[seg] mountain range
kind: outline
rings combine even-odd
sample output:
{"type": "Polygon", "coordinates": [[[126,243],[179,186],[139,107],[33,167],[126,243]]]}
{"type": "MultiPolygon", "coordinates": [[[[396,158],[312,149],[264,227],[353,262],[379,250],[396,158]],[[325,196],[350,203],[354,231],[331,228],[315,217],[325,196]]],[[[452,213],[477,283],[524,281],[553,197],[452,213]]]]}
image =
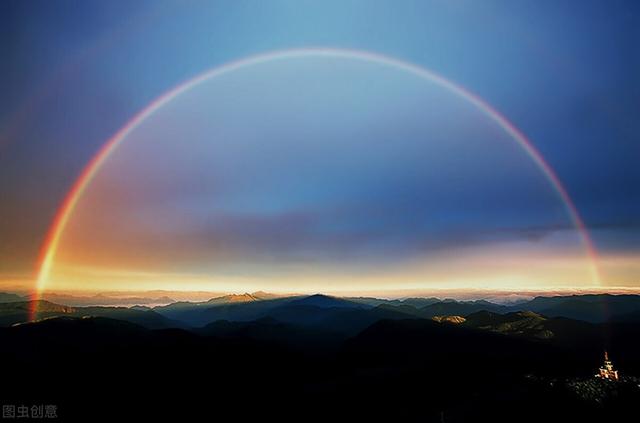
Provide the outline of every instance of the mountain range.
{"type": "Polygon", "coordinates": [[[503,421],[587,421],[617,421],[633,411],[640,398],[640,387],[623,381],[611,394],[593,396],[593,375],[602,361],[603,350],[607,348],[626,381],[640,373],[640,322],[627,318],[640,310],[638,296],[588,296],[542,297],[510,307],[485,301],[462,301],[421,298],[390,300],[362,297],[342,298],[320,295],[278,297],[263,293],[221,296],[199,302],[174,302],[168,305],[123,307],[78,307],[8,295],[0,306],[0,362],[4,364],[0,397],[28,401],[32,398],[52,398],[70,418],[82,419],[99,409],[103,418],[117,419],[121,408],[140,410],[139,418],[187,419],[190,412],[201,414],[212,411],[259,412],[260,416],[283,420],[313,419],[342,420],[417,419],[430,422],[503,421]],[[28,322],[31,309],[37,309],[37,321],[28,322]],[[105,407],[110,398],[117,398],[118,407],[105,407]]]}
{"type": "MultiPolygon", "coordinates": [[[[545,325],[540,319],[563,318],[598,324],[608,322],[640,322],[640,295],[584,295],[537,297],[530,301],[508,306],[482,300],[472,301],[440,300],[436,298],[409,298],[401,300],[390,300],[366,297],[341,298],[317,294],[308,296],[297,295],[281,297],[261,292],[221,296],[200,302],[172,302],[166,305],[147,306],[144,302],[130,307],[116,306],[79,306],[42,300],[33,300],[13,294],[0,293],[0,327],[25,322],[29,319],[29,310],[35,307],[39,319],[63,315],[78,317],[90,316],[115,318],[135,323],[151,329],[175,327],[180,328],[198,328],[217,321],[245,322],[268,318],[284,323],[321,327],[351,335],[380,319],[429,318],[446,316],[457,316],[469,319],[464,325],[470,325],[482,316],[487,320],[491,316],[505,315],[514,318],[518,316],[541,327],[545,325]]],[[[503,322],[503,327],[514,327],[513,323],[503,322]]],[[[537,335],[545,338],[543,331],[548,329],[541,329],[537,335]]]]}

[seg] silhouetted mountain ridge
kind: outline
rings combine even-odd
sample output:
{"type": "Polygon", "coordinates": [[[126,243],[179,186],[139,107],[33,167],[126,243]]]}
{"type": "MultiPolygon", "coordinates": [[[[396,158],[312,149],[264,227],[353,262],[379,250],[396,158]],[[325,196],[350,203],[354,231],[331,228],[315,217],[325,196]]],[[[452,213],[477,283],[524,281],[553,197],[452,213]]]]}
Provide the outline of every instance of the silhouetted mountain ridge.
{"type": "Polygon", "coordinates": [[[14,302],[18,302],[25,301],[25,298],[20,296],[16,294],[10,293],[0,292],[0,303],[14,302]]]}
{"type": "Polygon", "coordinates": [[[70,307],[53,303],[43,300],[34,300],[29,301],[6,303],[0,303],[0,326],[10,326],[15,324],[28,322],[32,315],[32,310],[35,310],[35,318],[39,320],[54,317],[64,316],[75,317],[102,317],[116,319],[141,325],[152,329],[174,327],[186,327],[184,323],[173,321],[151,310],[141,310],[133,308],[121,307],[70,307]]]}
{"type": "Polygon", "coordinates": [[[514,307],[520,310],[528,310],[535,311],[550,317],[564,317],[597,323],[611,320],[615,320],[621,316],[640,311],[640,295],[587,294],[582,295],[561,296],[545,297],[537,297],[530,301],[514,307]]]}
{"type": "Polygon", "coordinates": [[[483,316],[493,316],[494,322],[487,323],[492,330],[515,334],[520,332],[528,336],[549,337],[554,330],[547,328],[553,323],[541,319],[566,318],[594,323],[605,322],[634,322],[640,320],[640,297],[635,295],[597,295],[546,297],[537,297],[531,301],[513,306],[505,306],[482,300],[474,301],[457,301],[450,299],[434,302],[434,298],[425,298],[426,306],[418,307],[422,302],[415,298],[404,300],[388,300],[359,297],[350,299],[318,294],[307,296],[271,297],[263,292],[264,300],[253,294],[237,294],[218,297],[202,302],[176,302],[166,306],[146,307],[70,307],[43,300],[34,303],[26,301],[0,303],[0,325],[4,326],[28,321],[31,305],[36,304],[38,318],[52,317],[57,315],[100,316],[130,321],[151,328],[188,327],[201,327],[219,320],[234,322],[248,322],[270,317],[283,323],[306,326],[346,334],[352,334],[381,319],[425,318],[457,316],[470,320],[464,324],[471,325],[483,316]],[[526,316],[522,312],[538,313],[526,316]]]}
{"type": "MultiPolygon", "coordinates": [[[[324,405],[313,416],[329,420],[335,414],[373,421],[384,415],[392,420],[402,414],[433,422],[448,421],[512,421],[515,415],[521,421],[586,420],[616,421],[611,417],[634,409],[639,398],[627,393],[612,406],[580,402],[544,382],[559,378],[592,377],[602,359],[602,349],[607,348],[624,375],[640,372],[640,325],[628,323],[601,325],[561,318],[549,318],[533,312],[511,312],[503,314],[481,311],[467,315],[464,323],[448,324],[413,315],[422,311],[408,305],[381,304],[376,307],[333,307],[334,302],[316,298],[322,306],[300,302],[263,300],[213,307],[208,310],[250,307],[253,313],[268,311],[267,315],[251,321],[216,321],[197,329],[184,330],[177,328],[151,329],[134,323],[103,317],[67,315],[0,329],[0,360],[8,364],[2,379],[11,386],[11,395],[47,397],[52,383],[32,383],[36,380],[54,381],[62,410],[83,419],[108,396],[118,391],[120,404],[130,404],[149,413],[167,413],[158,403],[176,405],[181,410],[207,403],[212,397],[235,412],[250,403],[262,412],[284,397],[292,404],[278,414],[298,417],[322,401],[324,405]],[[555,336],[543,339],[535,335],[541,330],[552,330],[555,336]],[[132,377],[145,383],[127,383],[132,377]]],[[[103,414],[113,418],[108,408],[103,414]]]]}

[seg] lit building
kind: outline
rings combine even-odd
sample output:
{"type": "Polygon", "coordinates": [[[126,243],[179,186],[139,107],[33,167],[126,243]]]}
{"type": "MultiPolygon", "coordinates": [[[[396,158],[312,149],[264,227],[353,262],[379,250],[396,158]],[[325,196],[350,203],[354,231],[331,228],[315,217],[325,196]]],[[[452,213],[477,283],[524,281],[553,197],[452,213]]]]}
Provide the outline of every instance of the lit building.
{"type": "Polygon", "coordinates": [[[619,381],[618,371],[614,370],[612,362],[609,360],[607,350],[604,353],[604,365],[599,368],[599,373],[595,375],[596,377],[609,380],[615,381],[619,381]]]}

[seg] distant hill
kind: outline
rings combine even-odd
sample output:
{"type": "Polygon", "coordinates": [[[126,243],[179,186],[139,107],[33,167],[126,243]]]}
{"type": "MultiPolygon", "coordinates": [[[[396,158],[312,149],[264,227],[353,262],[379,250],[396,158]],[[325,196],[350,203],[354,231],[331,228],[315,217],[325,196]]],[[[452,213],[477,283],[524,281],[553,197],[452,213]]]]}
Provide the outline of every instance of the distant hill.
{"type": "MultiPolygon", "coordinates": [[[[626,331],[627,335],[620,335],[615,338],[635,337],[640,335],[630,335],[635,330],[640,329],[640,326],[608,323],[604,324],[598,324],[562,317],[549,317],[530,311],[512,312],[503,314],[481,311],[467,316],[463,326],[508,335],[548,341],[564,348],[590,350],[598,346],[602,348],[615,348],[620,347],[619,353],[628,354],[635,350],[635,346],[633,350],[614,345],[611,341],[613,331],[626,331]]],[[[636,345],[632,341],[631,345],[636,345]]]]}
{"type": "Polygon", "coordinates": [[[45,300],[34,300],[30,301],[26,301],[6,303],[0,303],[0,313],[9,312],[13,311],[18,312],[34,310],[40,313],[50,312],[67,314],[75,312],[75,308],[50,302],[45,300]]]}
{"type": "Polygon", "coordinates": [[[407,305],[419,308],[425,307],[442,301],[438,298],[432,297],[427,298],[408,298],[400,300],[396,300],[391,303],[394,304],[399,303],[402,305],[407,305]]]}
{"type": "MultiPolygon", "coordinates": [[[[39,295],[37,299],[43,299],[58,304],[63,304],[69,306],[79,307],[94,306],[123,306],[148,305],[169,304],[175,302],[172,298],[165,296],[154,298],[156,297],[113,296],[100,294],[89,296],[80,296],[63,294],[49,293],[45,293],[40,297],[39,295]]],[[[30,299],[36,299],[32,296],[30,299]]]]}
{"type": "Polygon", "coordinates": [[[465,318],[461,316],[457,316],[453,315],[454,316],[436,316],[432,317],[432,320],[441,323],[460,324],[465,322],[466,320],[465,318]]]}
{"type": "Polygon", "coordinates": [[[383,299],[372,297],[345,297],[346,300],[366,305],[373,307],[383,304],[388,304],[398,300],[391,300],[383,299]]]}
{"type": "Polygon", "coordinates": [[[28,321],[31,315],[31,310],[35,308],[37,312],[38,318],[45,318],[63,315],[69,315],[75,312],[74,308],[52,303],[44,300],[27,301],[0,303],[0,326],[10,326],[17,323],[22,323],[28,321]]]}
{"type": "Polygon", "coordinates": [[[388,299],[382,299],[371,297],[347,297],[344,299],[351,301],[366,304],[374,307],[385,304],[395,306],[406,305],[418,308],[424,307],[436,303],[443,301],[434,297],[425,298],[417,297],[413,298],[397,299],[390,300],[388,299]]]}
{"type": "Polygon", "coordinates": [[[289,297],[293,295],[289,295],[275,294],[262,291],[251,292],[251,296],[257,299],[262,300],[266,300],[279,298],[288,297],[289,297]]]}
{"type": "Polygon", "coordinates": [[[259,301],[260,299],[253,295],[248,293],[243,294],[234,294],[213,298],[203,303],[207,305],[212,305],[234,303],[238,303],[255,301],[259,301]]]}
{"type": "Polygon", "coordinates": [[[370,303],[317,294],[317,295],[282,298],[263,300],[213,304],[209,303],[176,303],[169,306],[153,308],[163,316],[182,321],[194,326],[204,326],[220,320],[231,322],[246,322],[264,319],[269,319],[290,325],[337,334],[344,336],[352,335],[381,319],[398,319],[415,317],[420,312],[415,308],[407,305],[395,306],[384,303],[374,308],[370,303]]]}
{"type": "Polygon", "coordinates": [[[426,318],[431,318],[435,316],[450,315],[466,316],[479,311],[489,311],[497,313],[504,313],[509,311],[508,307],[491,303],[486,301],[459,302],[450,300],[449,301],[434,303],[420,309],[422,316],[426,318]]]}
{"type": "MultiPolygon", "coordinates": [[[[139,325],[122,320],[103,317],[84,316],[86,317],[58,316],[31,323],[26,323],[15,326],[11,328],[12,332],[23,335],[39,333],[51,337],[59,333],[75,333],[77,336],[82,334],[93,338],[98,335],[105,336],[136,334],[146,333],[146,329],[139,325]]],[[[79,343],[88,342],[80,337],[75,341],[79,343]]]]}
{"type": "Polygon", "coordinates": [[[133,323],[149,328],[156,329],[174,327],[185,327],[183,323],[173,321],[151,310],[141,310],[133,308],[119,307],[71,307],[53,303],[43,300],[28,301],[7,303],[0,303],[0,326],[10,326],[19,323],[25,323],[30,319],[32,307],[35,307],[36,315],[37,320],[63,316],[72,317],[102,317],[116,319],[133,323]]]}
{"type": "Polygon", "coordinates": [[[384,309],[404,314],[410,316],[411,318],[422,317],[424,316],[420,309],[414,306],[406,304],[401,302],[399,303],[384,303],[376,307],[378,309],[384,309]]]}
{"type": "MultiPolygon", "coordinates": [[[[261,298],[262,293],[256,293],[257,295],[245,293],[240,295],[234,294],[212,298],[207,301],[201,302],[190,302],[186,301],[178,302],[163,306],[158,306],[153,308],[154,311],[168,318],[179,320],[194,326],[201,326],[212,321],[217,319],[212,320],[205,316],[205,312],[212,308],[229,305],[240,305],[246,303],[269,301],[261,298]]],[[[269,295],[264,295],[265,299],[269,295]]]]}
{"type": "Polygon", "coordinates": [[[280,305],[288,303],[301,297],[286,297],[280,298],[253,301],[217,302],[179,302],[166,306],[162,306],[153,308],[154,311],[168,318],[184,322],[190,326],[199,327],[218,320],[239,321],[247,321],[256,320],[267,316],[268,311],[280,305]]]}
{"type": "Polygon", "coordinates": [[[551,297],[537,297],[528,302],[523,303],[511,308],[519,310],[529,310],[537,312],[549,317],[564,317],[596,323],[617,320],[623,316],[631,314],[635,312],[640,312],[640,295],[635,295],[586,294],[588,295],[557,296],[551,297]]]}
{"type": "Polygon", "coordinates": [[[132,308],[120,307],[83,307],[76,308],[72,316],[85,317],[85,316],[100,317],[123,320],[129,322],[151,329],[176,328],[185,328],[189,326],[184,323],[180,322],[168,318],[152,310],[141,310],[132,308]]]}
{"type": "Polygon", "coordinates": [[[486,311],[480,311],[467,316],[464,325],[468,327],[492,331],[505,334],[516,335],[520,335],[544,339],[552,338],[555,334],[546,327],[547,318],[536,313],[528,311],[503,314],[494,313],[486,311]]]}
{"type": "Polygon", "coordinates": [[[0,292],[0,303],[14,302],[18,302],[25,301],[25,298],[22,297],[16,294],[0,292]]]}
{"type": "Polygon", "coordinates": [[[269,317],[274,317],[284,322],[295,320],[299,323],[311,319],[321,319],[320,315],[314,315],[311,310],[319,310],[332,308],[369,308],[367,305],[340,298],[322,295],[300,296],[269,299],[261,300],[250,294],[242,296],[227,296],[201,303],[190,303],[186,302],[176,303],[166,306],[156,307],[152,310],[166,317],[182,321],[194,326],[202,326],[217,320],[240,321],[249,321],[269,317]]]}
{"type": "Polygon", "coordinates": [[[370,308],[371,306],[353,301],[336,297],[318,294],[316,294],[296,299],[287,304],[294,307],[297,306],[309,306],[323,308],[370,308]]]}

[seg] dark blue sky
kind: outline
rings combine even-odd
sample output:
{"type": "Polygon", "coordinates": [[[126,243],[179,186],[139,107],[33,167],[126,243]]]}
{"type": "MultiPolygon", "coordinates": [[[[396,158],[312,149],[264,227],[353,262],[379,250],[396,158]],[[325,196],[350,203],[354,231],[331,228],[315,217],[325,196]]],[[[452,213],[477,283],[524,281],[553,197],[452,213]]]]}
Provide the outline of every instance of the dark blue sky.
{"type": "Polygon", "coordinates": [[[392,56],[429,68],[472,91],[497,108],[530,138],[564,183],[603,254],[636,254],[640,241],[640,3],[632,1],[321,1],[260,1],[184,2],[74,1],[3,1],[0,5],[0,199],[0,273],[20,275],[32,266],[40,243],[60,201],[79,172],[101,145],[139,110],[168,89],[211,67],[253,54],[294,47],[325,46],[365,50],[392,56]]]}

